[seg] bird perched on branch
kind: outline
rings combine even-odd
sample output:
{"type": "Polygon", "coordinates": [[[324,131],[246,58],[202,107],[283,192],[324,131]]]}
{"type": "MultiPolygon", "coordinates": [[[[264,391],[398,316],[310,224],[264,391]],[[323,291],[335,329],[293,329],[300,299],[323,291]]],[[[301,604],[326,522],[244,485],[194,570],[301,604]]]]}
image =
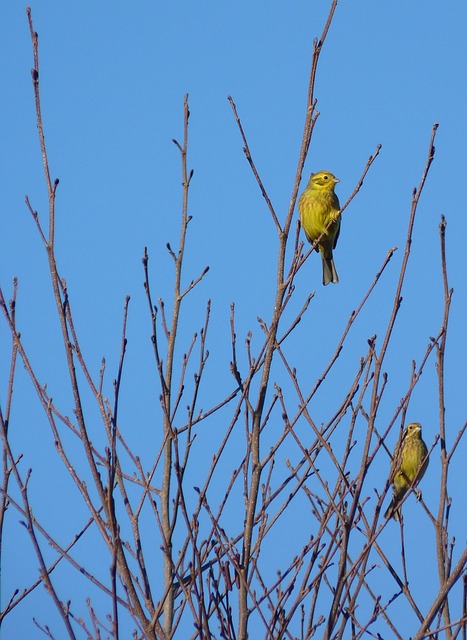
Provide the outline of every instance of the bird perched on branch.
{"type": "Polygon", "coordinates": [[[331,172],[321,171],[311,175],[308,183],[298,202],[298,208],[302,227],[310,244],[317,241],[317,248],[322,256],[323,278],[323,285],[330,283],[338,283],[338,277],[333,258],[333,250],[336,246],[340,230],[341,220],[339,215],[340,207],[338,198],[334,191],[334,187],[339,181],[331,172]]]}
{"type": "Polygon", "coordinates": [[[401,506],[400,504],[407,491],[411,488],[415,488],[423,476],[429,464],[428,451],[427,447],[422,438],[422,426],[418,423],[410,423],[404,430],[401,438],[396,447],[391,466],[390,477],[394,491],[392,500],[384,515],[387,518],[400,519],[401,506]]]}

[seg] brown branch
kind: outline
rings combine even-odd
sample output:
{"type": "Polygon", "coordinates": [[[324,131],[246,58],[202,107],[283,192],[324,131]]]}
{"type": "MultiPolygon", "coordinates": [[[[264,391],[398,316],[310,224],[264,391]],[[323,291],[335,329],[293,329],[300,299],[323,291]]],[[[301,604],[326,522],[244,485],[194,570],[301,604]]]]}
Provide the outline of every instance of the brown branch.
{"type": "Polygon", "coordinates": [[[264,187],[252,157],[245,133],[238,114],[237,109],[232,97],[228,95],[228,100],[230,104],[241,135],[244,146],[243,149],[245,155],[248,161],[268,207],[279,235],[282,233],[282,229],[274,208],[264,187]]]}
{"type": "MultiPolygon", "coordinates": [[[[440,494],[438,514],[435,524],[438,571],[440,588],[442,591],[448,579],[450,571],[449,560],[446,555],[447,551],[448,527],[448,506],[450,502],[448,489],[449,456],[447,451],[445,411],[444,374],[444,363],[450,306],[453,292],[448,285],[445,241],[446,221],[443,215],[439,227],[442,276],[444,299],[444,313],[442,327],[443,332],[437,347],[437,362],[436,366],[438,378],[439,413],[441,460],[441,471],[440,494]]],[[[446,636],[448,640],[452,640],[451,619],[447,595],[443,602],[442,607],[444,621],[446,628],[446,636]]]]}
{"type": "Polygon", "coordinates": [[[284,226],[284,233],[288,235],[292,221],[300,183],[304,166],[308,153],[314,127],[320,112],[315,111],[317,101],[314,96],[315,92],[315,83],[318,66],[319,58],[330,28],[338,2],[338,0],[332,0],[331,6],[320,39],[314,38],[313,45],[311,65],[309,78],[304,127],[296,174],[289,208],[284,226]]]}

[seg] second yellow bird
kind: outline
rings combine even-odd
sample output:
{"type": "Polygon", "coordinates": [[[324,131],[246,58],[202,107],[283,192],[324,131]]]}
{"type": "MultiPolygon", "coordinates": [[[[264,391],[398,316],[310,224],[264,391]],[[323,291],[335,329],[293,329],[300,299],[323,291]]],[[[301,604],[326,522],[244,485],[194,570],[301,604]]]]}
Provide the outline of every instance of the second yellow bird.
{"type": "Polygon", "coordinates": [[[422,438],[422,426],[418,423],[410,423],[403,431],[401,438],[396,447],[391,466],[390,477],[393,486],[394,494],[391,502],[388,508],[384,514],[385,518],[393,518],[400,521],[401,507],[401,502],[410,488],[414,489],[423,476],[429,464],[428,451],[427,447],[422,438]]]}
{"type": "Polygon", "coordinates": [[[323,284],[338,283],[339,281],[333,258],[333,250],[336,246],[340,231],[341,220],[339,215],[340,207],[338,198],[334,191],[335,186],[339,181],[331,172],[321,171],[311,175],[307,187],[299,199],[298,206],[302,227],[309,242],[314,243],[322,234],[322,237],[317,244],[317,249],[321,253],[323,272],[323,284]]]}

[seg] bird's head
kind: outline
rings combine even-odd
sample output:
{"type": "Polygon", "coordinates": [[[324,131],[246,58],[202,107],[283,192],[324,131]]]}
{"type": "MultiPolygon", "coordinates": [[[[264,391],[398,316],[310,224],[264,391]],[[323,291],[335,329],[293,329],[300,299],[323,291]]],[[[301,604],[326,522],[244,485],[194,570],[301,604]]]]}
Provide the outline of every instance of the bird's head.
{"type": "Polygon", "coordinates": [[[324,191],[330,191],[334,190],[335,184],[339,182],[339,179],[335,177],[332,173],[325,171],[321,171],[310,175],[309,187],[319,190],[324,191]]]}
{"type": "Polygon", "coordinates": [[[420,423],[412,423],[408,424],[405,430],[404,436],[405,438],[416,437],[420,437],[421,435],[422,427],[420,423]]]}

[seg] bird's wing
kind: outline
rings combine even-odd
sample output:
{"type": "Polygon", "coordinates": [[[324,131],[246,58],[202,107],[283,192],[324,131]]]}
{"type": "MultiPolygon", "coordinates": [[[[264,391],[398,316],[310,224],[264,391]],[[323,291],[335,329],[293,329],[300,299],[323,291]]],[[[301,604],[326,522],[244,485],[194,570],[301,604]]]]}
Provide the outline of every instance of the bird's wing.
{"type": "Polygon", "coordinates": [[[394,480],[396,474],[400,471],[402,463],[402,453],[405,443],[406,431],[404,430],[400,436],[394,452],[391,465],[389,479],[392,485],[394,480]]]}

